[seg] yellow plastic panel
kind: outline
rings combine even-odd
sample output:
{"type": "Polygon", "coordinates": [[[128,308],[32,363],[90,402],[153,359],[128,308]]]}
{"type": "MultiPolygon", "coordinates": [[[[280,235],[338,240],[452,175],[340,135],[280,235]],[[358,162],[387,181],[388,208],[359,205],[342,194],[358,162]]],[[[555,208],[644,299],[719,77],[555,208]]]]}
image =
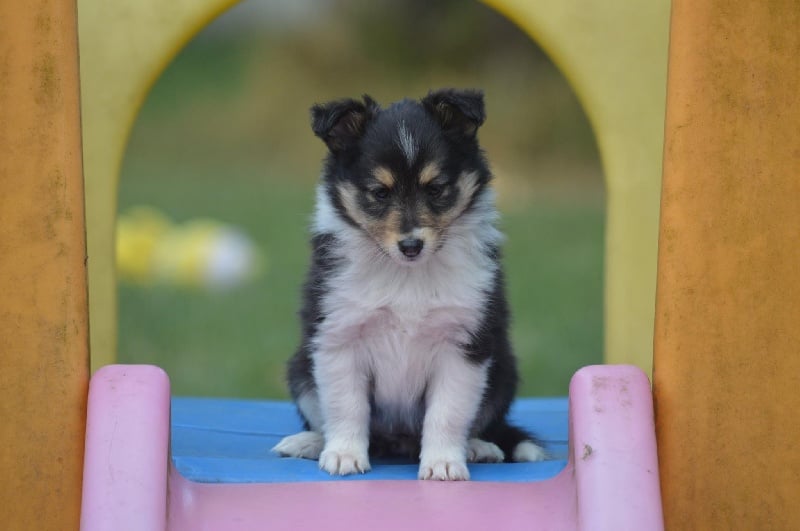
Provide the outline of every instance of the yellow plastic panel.
{"type": "MultiPolygon", "coordinates": [[[[649,371],[651,364],[657,228],[665,83],[668,1],[639,2],[631,0],[487,0],[488,4],[508,16],[544,46],[574,85],[597,134],[607,180],[606,328],[605,350],[608,361],[635,363],[649,371]]],[[[93,368],[113,361],[116,349],[116,311],[113,254],[113,233],[118,173],[130,126],[150,85],[180,47],[211,18],[233,4],[233,0],[176,0],[168,3],[152,0],[122,3],[97,0],[79,0],[80,10],[87,206],[92,331],[93,368]]],[[[531,87],[531,97],[536,97],[536,87],[531,87]]]]}
{"type": "Polygon", "coordinates": [[[793,0],[758,2],[747,0],[675,0],[672,18],[662,213],[659,254],[654,383],[659,455],[666,528],[680,530],[793,530],[800,528],[800,393],[800,128],[800,4],[793,0]]]}
{"type": "MultiPolygon", "coordinates": [[[[549,54],[571,83],[584,107],[596,134],[606,176],[607,202],[605,300],[605,360],[611,363],[633,363],[647,371],[651,369],[655,290],[659,200],[661,178],[669,4],[666,0],[485,0],[528,32],[549,54]]],[[[536,86],[531,86],[530,98],[536,98],[536,86]]]]}
{"type": "Polygon", "coordinates": [[[165,67],[190,38],[221,12],[234,4],[237,0],[78,0],[82,91],[82,115],[83,119],[90,289],[92,369],[114,362],[116,355],[117,314],[114,263],[114,237],[117,203],[118,177],[129,134],[137,113],[149,89],[165,67]]]}
{"type": "Polygon", "coordinates": [[[88,328],[80,128],[76,16],[74,0],[0,0],[0,528],[10,530],[63,531],[79,527],[85,413],[88,378],[88,328]]]}

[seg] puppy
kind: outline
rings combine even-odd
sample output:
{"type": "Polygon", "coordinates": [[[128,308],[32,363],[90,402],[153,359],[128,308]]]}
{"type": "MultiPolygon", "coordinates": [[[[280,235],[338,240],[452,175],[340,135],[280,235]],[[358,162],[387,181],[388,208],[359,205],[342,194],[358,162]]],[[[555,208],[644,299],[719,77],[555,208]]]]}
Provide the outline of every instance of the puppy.
{"type": "Polygon", "coordinates": [[[499,250],[502,236],[497,228],[490,170],[475,135],[485,118],[483,95],[480,91],[447,89],[432,92],[419,101],[404,100],[383,108],[371,98],[338,100],[311,108],[312,130],[329,148],[318,189],[312,231],[312,258],[303,297],[301,346],[288,364],[289,387],[308,431],[285,437],[273,450],[281,455],[319,460],[320,468],[332,474],[345,475],[370,471],[370,455],[406,454],[419,459],[419,479],[469,480],[468,462],[537,461],[546,454],[530,435],[508,424],[506,416],[515,392],[518,375],[508,336],[508,314],[499,250]]]}

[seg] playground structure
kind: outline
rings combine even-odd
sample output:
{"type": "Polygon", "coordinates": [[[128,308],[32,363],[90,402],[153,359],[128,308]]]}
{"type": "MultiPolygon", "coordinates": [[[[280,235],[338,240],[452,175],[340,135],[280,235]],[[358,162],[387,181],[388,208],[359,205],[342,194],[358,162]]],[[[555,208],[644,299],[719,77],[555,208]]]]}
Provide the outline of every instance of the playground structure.
{"type": "MultiPolygon", "coordinates": [[[[800,520],[800,508],[794,501],[800,472],[797,383],[800,372],[800,249],[799,245],[800,93],[800,8],[790,0],[766,3],[675,0],[672,14],[655,330],[655,408],[664,521],[668,529],[792,529],[800,520]]],[[[76,23],[80,28],[90,289],[106,296],[89,294],[95,360],[113,360],[113,282],[110,240],[115,201],[115,176],[127,130],[146,89],[177,47],[227,2],[137,2],[137,8],[84,0],[79,22],[71,1],[0,2],[0,7],[0,291],[4,296],[0,317],[3,364],[0,380],[4,451],[0,456],[4,524],[10,529],[75,529],[80,517],[88,374],[88,322],[76,23]]],[[[665,64],[666,6],[662,3],[573,1],[532,3],[511,0],[491,3],[537,37],[573,82],[597,133],[608,181],[607,360],[640,362],[650,351],[655,243],[665,64]]],[[[160,485],[212,503],[205,488],[174,475],[160,485]]],[[[539,499],[532,491],[552,480],[505,492],[517,508],[539,499]]],[[[336,496],[351,489],[362,495],[355,483],[336,483],[336,489],[318,487],[320,496],[336,496]]],[[[583,424],[571,429],[573,466],[592,456],[574,446],[583,424]]],[[[521,511],[514,525],[535,527],[531,512],[521,511]]],[[[646,409],[650,393],[639,391],[635,405],[646,409]]],[[[577,485],[570,503],[588,499],[577,485]]],[[[300,487],[286,486],[280,492],[288,497],[300,487]]],[[[335,497],[322,503],[337,508],[335,497]]],[[[157,411],[169,413],[163,401],[157,411]]]]}
{"type": "Polygon", "coordinates": [[[470,464],[471,482],[416,481],[417,464],[373,461],[370,473],[335,479],[319,470],[316,462],[270,456],[267,448],[301,427],[291,405],[286,403],[180,399],[170,401],[168,379],[161,369],[150,366],[110,365],[99,370],[91,380],[81,524],[82,531],[102,531],[144,529],[239,531],[269,529],[381,529],[402,531],[409,529],[519,530],[532,529],[662,529],[662,522],[649,381],[640,369],[627,365],[586,367],[577,373],[571,382],[569,403],[570,445],[566,447],[566,399],[519,400],[511,417],[523,426],[536,427],[548,450],[566,459],[520,464],[470,464]]]}
{"type": "MultiPolygon", "coordinates": [[[[607,201],[604,353],[608,363],[634,363],[649,373],[651,361],[659,200],[669,5],[668,0],[655,0],[640,6],[630,0],[607,2],[581,0],[530,2],[523,0],[489,0],[485,2],[506,15],[541,44],[574,87],[595,131],[605,173],[607,201]]],[[[116,290],[113,255],[119,170],[132,124],[151,86],[178,51],[218,14],[234,4],[236,0],[174,0],[167,9],[160,0],[138,0],[134,7],[121,1],[78,0],[81,90],[88,254],[91,333],[92,370],[116,361],[116,290]]]]}

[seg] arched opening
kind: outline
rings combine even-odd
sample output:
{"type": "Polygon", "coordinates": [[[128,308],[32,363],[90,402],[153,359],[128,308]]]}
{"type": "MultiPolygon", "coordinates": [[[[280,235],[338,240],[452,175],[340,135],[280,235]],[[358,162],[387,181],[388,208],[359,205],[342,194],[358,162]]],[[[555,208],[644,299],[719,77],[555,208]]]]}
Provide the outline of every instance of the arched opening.
{"type": "Polygon", "coordinates": [[[368,92],[384,104],[405,96],[418,97],[437,86],[473,86],[486,91],[488,119],[480,135],[496,175],[503,229],[507,235],[505,262],[513,317],[512,336],[524,380],[520,392],[527,395],[565,394],[568,379],[579,366],[601,361],[604,197],[600,166],[591,129],[570,87],[542,51],[516,26],[483,4],[456,2],[404,2],[259,3],[252,1],[240,4],[211,24],[181,52],[155,85],[133,130],[120,181],[119,207],[122,214],[135,205],[151,205],[179,224],[195,218],[211,218],[239,227],[264,249],[268,267],[256,281],[227,290],[189,289],[167,284],[145,287],[123,283],[120,287],[120,360],[155,363],[169,371],[176,394],[285,396],[284,364],[297,345],[299,291],[308,257],[307,228],[323,146],[309,131],[307,109],[313,102],[368,92]]]}

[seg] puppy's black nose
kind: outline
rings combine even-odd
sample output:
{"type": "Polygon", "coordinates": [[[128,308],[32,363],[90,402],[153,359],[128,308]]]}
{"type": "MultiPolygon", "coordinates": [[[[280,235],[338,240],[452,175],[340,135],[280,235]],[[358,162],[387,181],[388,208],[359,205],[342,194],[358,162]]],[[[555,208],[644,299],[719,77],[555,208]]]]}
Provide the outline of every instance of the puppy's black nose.
{"type": "Polygon", "coordinates": [[[413,258],[420,254],[422,250],[424,243],[421,239],[413,238],[408,238],[398,242],[399,249],[405,256],[409,258],[413,258]]]}

